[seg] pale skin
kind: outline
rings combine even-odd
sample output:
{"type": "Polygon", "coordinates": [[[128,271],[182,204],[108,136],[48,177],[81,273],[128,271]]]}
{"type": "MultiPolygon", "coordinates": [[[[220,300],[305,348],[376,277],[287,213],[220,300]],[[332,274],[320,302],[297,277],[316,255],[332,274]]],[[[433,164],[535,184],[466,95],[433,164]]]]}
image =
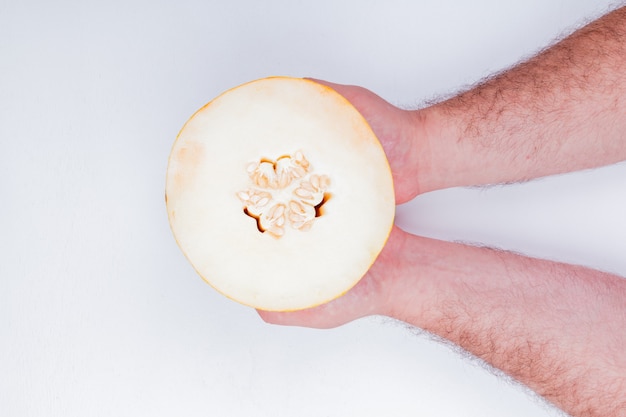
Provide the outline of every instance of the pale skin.
{"type": "MultiPolygon", "coordinates": [[[[626,416],[626,279],[583,267],[527,257],[503,251],[446,242],[411,235],[395,227],[382,253],[365,277],[346,295],[316,308],[288,313],[258,312],[265,321],[276,324],[331,328],[368,315],[388,315],[426,330],[454,343],[520,381],[572,416],[626,416]]],[[[449,187],[514,182],[626,161],[626,7],[615,10],[583,28],[533,58],[453,98],[417,111],[400,110],[364,88],[326,83],[357,106],[379,137],[393,169],[397,203],[405,202],[423,192],[449,187]]]]}

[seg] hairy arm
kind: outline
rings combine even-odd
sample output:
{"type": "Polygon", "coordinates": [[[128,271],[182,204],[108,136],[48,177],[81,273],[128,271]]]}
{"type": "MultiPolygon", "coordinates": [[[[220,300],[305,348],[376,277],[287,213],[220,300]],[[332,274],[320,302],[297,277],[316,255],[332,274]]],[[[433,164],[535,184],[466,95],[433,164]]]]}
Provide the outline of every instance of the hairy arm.
{"type": "Polygon", "coordinates": [[[449,340],[522,382],[573,416],[626,417],[626,280],[613,275],[581,267],[525,257],[506,252],[432,240],[413,236],[405,236],[403,245],[405,250],[398,261],[405,265],[391,290],[388,314],[427,330],[449,340]]]}
{"type": "Polygon", "coordinates": [[[480,84],[474,88],[451,99],[413,113],[418,125],[423,126],[428,144],[421,156],[421,164],[428,167],[428,175],[421,178],[420,191],[456,186],[514,182],[549,175],[605,165],[626,159],[626,7],[616,10],[588,25],[529,60],[480,84]]]}
{"type": "Polygon", "coordinates": [[[395,227],[386,247],[366,276],[346,295],[329,303],[311,309],[287,313],[259,312],[264,320],[277,324],[325,328],[337,326],[356,318],[374,314],[390,316],[419,327],[450,341],[521,382],[563,410],[576,417],[626,417],[626,280],[617,276],[582,267],[526,257],[503,251],[435,240],[411,235],[395,227]]]}

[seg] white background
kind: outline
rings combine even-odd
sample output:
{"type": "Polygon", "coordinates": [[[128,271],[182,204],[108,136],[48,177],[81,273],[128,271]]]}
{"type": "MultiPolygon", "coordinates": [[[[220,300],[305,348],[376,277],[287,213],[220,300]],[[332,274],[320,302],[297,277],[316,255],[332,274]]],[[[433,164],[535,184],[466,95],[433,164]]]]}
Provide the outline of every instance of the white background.
{"type": "MultiPolygon", "coordinates": [[[[310,76],[366,86],[397,105],[413,106],[460,89],[531,54],[609,8],[610,0],[446,1],[151,1],[0,1],[0,416],[348,416],[352,415],[419,416],[555,416],[560,414],[529,393],[448,347],[398,323],[372,317],[329,331],[269,326],[252,311],[217,294],[196,275],[175,244],[168,227],[164,203],[164,181],[168,153],[179,128],[193,112],[220,92],[246,81],[271,75],[310,76]]],[[[584,264],[626,275],[626,165],[621,165],[505,187],[446,190],[423,195],[398,210],[398,223],[415,233],[451,240],[477,241],[530,254],[584,264]]]]}

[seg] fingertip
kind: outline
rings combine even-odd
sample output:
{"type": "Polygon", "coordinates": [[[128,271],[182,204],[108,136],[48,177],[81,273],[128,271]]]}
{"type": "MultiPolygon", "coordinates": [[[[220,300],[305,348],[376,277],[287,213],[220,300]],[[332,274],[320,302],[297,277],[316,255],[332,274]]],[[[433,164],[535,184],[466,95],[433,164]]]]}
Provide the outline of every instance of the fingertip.
{"type": "Polygon", "coordinates": [[[320,311],[314,308],[314,309],[285,312],[280,312],[257,310],[257,312],[263,321],[269,324],[285,326],[294,326],[312,328],[330,328],[339,326],[344,323],[336,323],[320,311]]]}
{"type": "Polygon", "coordinates": [[[341,89],[342,87],[346,87],[346,85],[332,82],[321,79],[310,77],[304,77],[303,79],[322,85],[329,87],[333,89],[341,89]]]}
{"type": "Polygon", "coordinates": [[[257,309],[257,313],[262,320],[266,323],[271,324],[278,324],[277,321],[277,313],[274,312],[257,309]]]}
{"type": "Polygon", "coordinates": [[[305,325],[301,321],[297,312],[286,312],[268,311],[257,309],[258,314],[263,321],[269,324],[289,326],[301,326],[305,325]]]}
{"type": "Polygon", "coordinates": [[[326,83],[326,81],[313,77],[303,77],[303,79],[310,81],[321,83],[326,83]]]}

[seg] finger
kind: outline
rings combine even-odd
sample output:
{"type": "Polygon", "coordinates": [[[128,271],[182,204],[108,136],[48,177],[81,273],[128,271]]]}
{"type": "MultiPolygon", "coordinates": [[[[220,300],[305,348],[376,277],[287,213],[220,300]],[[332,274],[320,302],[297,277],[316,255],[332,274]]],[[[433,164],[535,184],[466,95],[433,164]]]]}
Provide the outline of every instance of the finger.
{"type": "Polygon", "coordinates": [[[357,108],[357,110],[367,118],[370,111],[370,109],[367,103],[371,103],[371,100],[386,102],[374,93],[367,89],[359,86],[335,83],[324,80],[312,78],[304,78],[306,79],[331,88],[348,100],[357,108]]]}

